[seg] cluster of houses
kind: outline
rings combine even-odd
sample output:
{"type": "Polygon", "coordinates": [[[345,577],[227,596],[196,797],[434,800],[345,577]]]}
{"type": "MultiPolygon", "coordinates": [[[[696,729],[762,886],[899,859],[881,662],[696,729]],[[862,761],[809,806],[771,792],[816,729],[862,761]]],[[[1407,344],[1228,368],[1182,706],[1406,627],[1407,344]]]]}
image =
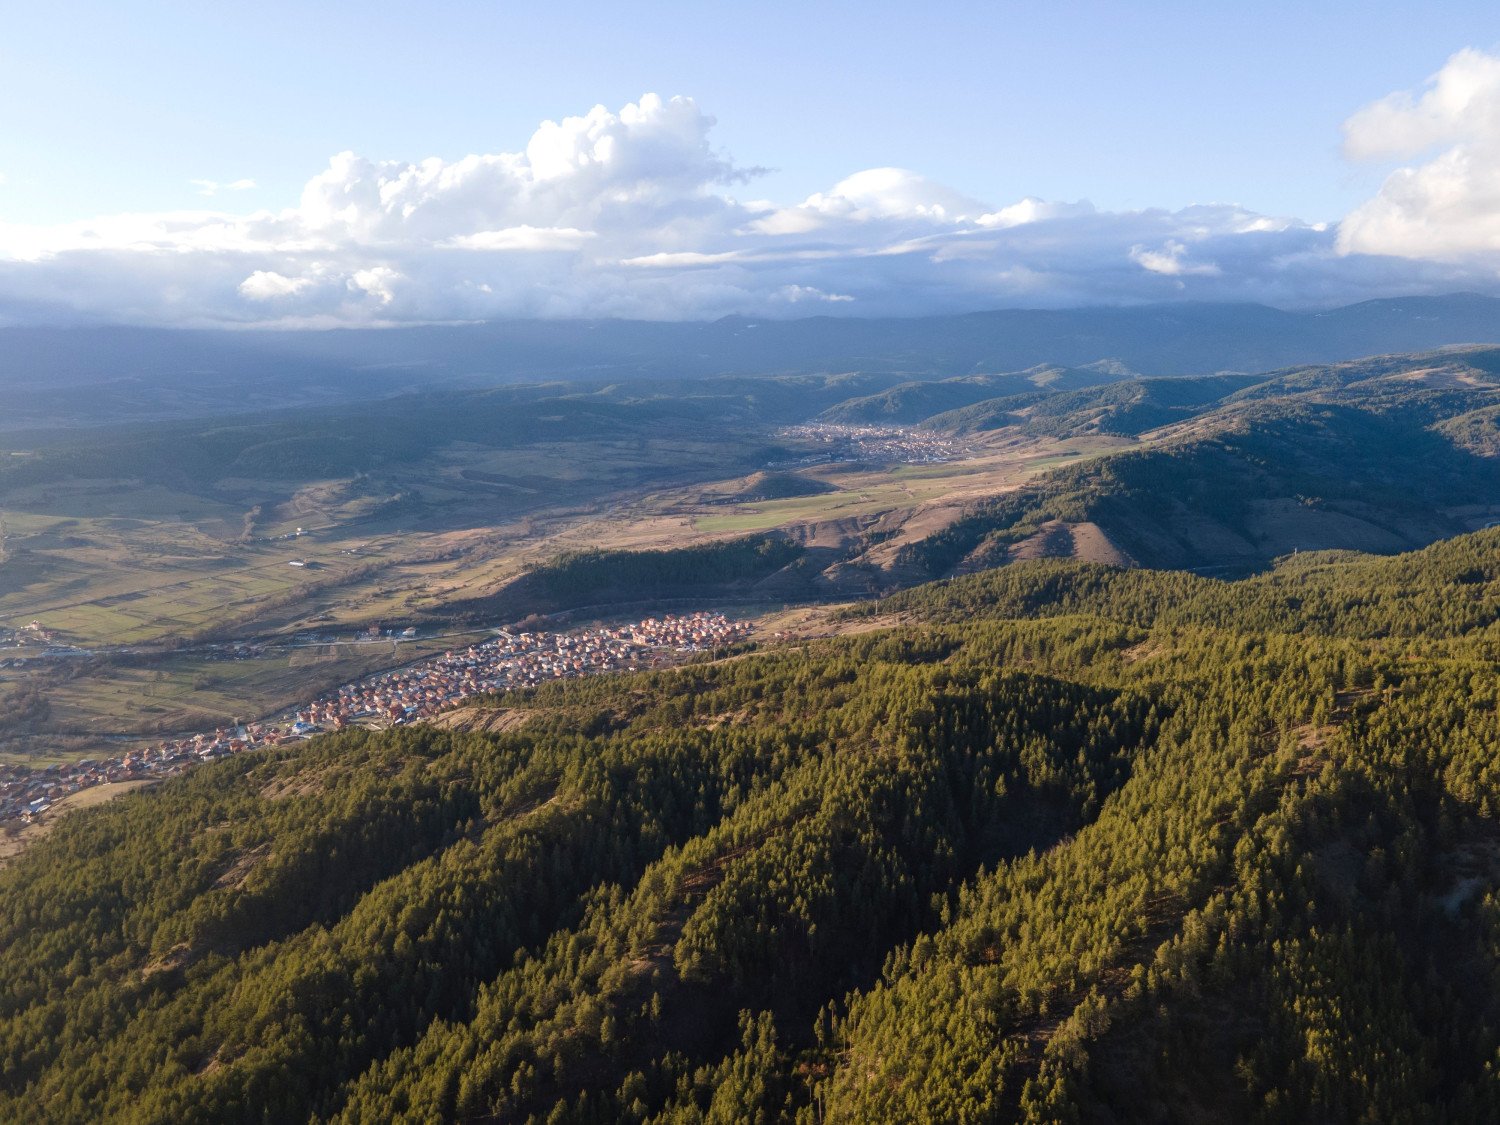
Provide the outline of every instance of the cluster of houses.
{"type": "Polygon", "coordinates": [[[0,764],[0,822],[33,821],[70,792],[109,782],[152,780],[171,776],[197,763],[357,725],[381,728],[418,721],[458,705],[473,696],[597,672],[648,666],[669,660],[672,654],[716,649],[746,639],[751,627],[714,612],[670,615],[616,627],[590,627],[566,633],[501,633],[492,640],[343,686],[276,720],[167,741],[108,760],[87,760],[38,769],[0,764]]]}
{"type": "Polygon", "coordinates": [[[257,746],[269,745],[283,740],[279,734],[254,724],[231,734],[221,729],[210,735],[198,734],[188,738],[171,740],[154,747],[136,749],[119,758],[100,760],[87,759],[35,769],[26,766],[0,764],[0,824],[18,820],[27,824],[48,811],[53,804],[72,793],[105,783],[153,780],[171,776],[196,763],[211,760],[257,746]]]}
{"type": "Polygon", "coordinates": [[[477,695],[597,672],[645,666],[668,658],[666,654],[710,650],[745,639],[750,627],[717,614],[699,613],[682,616],[670,615],[618,627],[593,627],[566,633],[503,633],[493,640],[342,687],[298,710],[289,730],[295,736],[354,725],[392,725],[422,720],[477,695]]]}
{"type": "Polygon", "coordinates": [[[56,632],[43,626],[38,621],[33,621],[26,625],[18,627],[0,626],[0,647],[22,647],[38,644],[52,644],[57,642],[58,636],[56,632]]]}
{"type": "Polygon", "coordinates": [[[814,443],[826,450],[802,460],[802,464],[836,461],[863,461],[893,463],[939,463],[957,459],[967,451],[961,444],[940,433],[907,427],[814,422],[784,428],[776,435],[784,439],[814,443]]]}

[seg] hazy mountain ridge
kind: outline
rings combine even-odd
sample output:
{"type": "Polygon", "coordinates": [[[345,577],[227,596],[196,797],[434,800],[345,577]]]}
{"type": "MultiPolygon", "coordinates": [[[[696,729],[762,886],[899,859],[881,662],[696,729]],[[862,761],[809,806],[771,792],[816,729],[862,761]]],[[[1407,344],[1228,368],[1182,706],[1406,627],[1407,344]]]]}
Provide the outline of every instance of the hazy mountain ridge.
{"type": "MultiPolygon", "coordinates": [[[[958,521],[896,551],[879,546],[904,520],[896,511],[865,531],[838,531],[839,550],[817,552],[820,566],[800,569],[805,594],[877,589],[1004,562],[1045,525],[1057,525],[1042,554],[1067,553],[1066,529],[1077,526],[1114,544],[1100,558],[1120,556],[1153,566],[1255,568],[1293,549],[1403,550],[1480,526],[1497,500],[1495,419],[1500,410],[1500,348],[1471,347],[1240,375],[1141,378],[1116,368],[1083,372],[1051,367],[1010,374],[916,383],[898,374],[751,376],[522,385],[476,390],[435,389],[352,406],[333,405],[217,419],[16,435],[10,446],[25,453],[0,461],[0,489],[38,487],[74,479],[125,477],[213,494],[218,480],[263,479],[293,483],[393,473],[392,492],[458,447],[501,450],[538,443],[626,443],[679,436],[724,441],[726,477],[787,460],[776,428],[810,421],[899,419],[932,432],[1033,441],[1104,438],[1115,443],[1081,465],[1045,473],[1014,492],[969,503],[958,521]],[[1016,386],[1027,391],[947,410],[949,402],[1016,386]]],[[[545,483],[485,472],[496,488],[537,489],[545,483]]],[[[774,496],[729,491],[716,500],[740,503],[774,496]]]]}
{"type": "Polygon", "coordinates": [[[1061,310],[1010,310],[906,319],[812,318],[800,320],[754,320],[734,316],[716,322],[530,321],[400,328],[311,331],[13,327],[0,329],[0,404],[10,429],[58,423],[215,414],[236,402],[294,405],[326,399],[351,400],[418,388],[520,382],[866,371],[924,379],[1018,371],[1045,365],[1081,368],[1107,359],[1154,376],[1273,370],[1296,364],[1329,363],[1364,355],[1425,350],[1456,342],[1500,340],[1500,299],[1462,295],[1378,300],[1317,313],[1288,312],[1257,305],[1191,304],[1061,310]],[[92,388],[86,397],[67,388],[92,388]]]}
{"type": "Polygon", "coordinates": [[[1105,362],[1080,368],[1045,365],[1020,372],[901,383],[877,394],[849,400],[822,412],[818,419],[834,423],[905,425],[920,423],[957,410],[989,402],[1091,387],[1141,377],[1117,364],[1105,362]]]}

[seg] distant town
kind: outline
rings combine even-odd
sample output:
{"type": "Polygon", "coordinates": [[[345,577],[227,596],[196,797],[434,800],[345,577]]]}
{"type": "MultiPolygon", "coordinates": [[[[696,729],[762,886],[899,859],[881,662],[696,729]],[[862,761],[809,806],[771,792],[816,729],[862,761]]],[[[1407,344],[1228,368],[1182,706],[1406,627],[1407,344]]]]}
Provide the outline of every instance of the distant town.
{"type": "Polygon", "coordinates": [[[151,781],[173,776],[196,764],[356,726],[379,729],[416,722],[458,706],[473,697],[593,673],[657,666],[681,654],[717,649],[747,638],[751,626],[715,612],[650,618],[618,627],[595,626],[566,632],[509,632],[498,629],[494,639],[347,684],[270,720],[172,739],[113,758],[85,760],[35,769],[21,765],[0,765],[0,823],[30,823],[71,793],[106,783],[151,781]]]}
{"type": "Polygon", "coordinates": [[[909,427],[813,422],[783,428],[776,433],[779,438],[813,443],[827,448],[796,463],[803,465],[844,461],[866,461],[888,463],[939,463],[958,459],[967,451],[965,446],[943,434],[909,427]]]}

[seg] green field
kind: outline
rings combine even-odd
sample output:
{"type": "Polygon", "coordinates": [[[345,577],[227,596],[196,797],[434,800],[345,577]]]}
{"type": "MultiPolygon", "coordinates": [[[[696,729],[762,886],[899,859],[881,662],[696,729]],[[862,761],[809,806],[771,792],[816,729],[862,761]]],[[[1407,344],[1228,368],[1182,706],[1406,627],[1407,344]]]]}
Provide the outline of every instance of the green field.
{"type": "Polygon", "coordinates": [[[1118,447],[1118,442],[1094,439],[1074,439],[1065,443],[1028,443],[1015,448],[995,448],[979,442],[969,457],[954,461],[924,464],[895,464],[873,471],[867,466],[820,466],[815,472],[818,478],[837,486],[840,491],[818,495],[710,508],[694,519],[694,529],[707,534],[741,533],[767,530],[791,524],[869,515],[903,507],[914,507],[947,498],[990,495],[1013,488],[1024,479],[1046,470],[1080,461],[1118,447]]]}
{"type": "Polygon", "coordinates": [[[707,534],[736,533],[773,529],[793,523],[833,519],[882,511],[902,502],[911,502],[913,498],[908,491],[898,486],[866,491],[838,493],[773,501],[760,501],[736,507],[731,514],[700,516],[693,521],[696,529],[707,534]]]}
{"type": "Polygon", "coordinates": [[[489,635],[485,629],[423,640],[329,645],[304,648],[272,650],[259,657],[232,660],[173,655],[133,664],[107,662],[74,679],[60,679],[47,688],[52,707],[44,730],[30,737],[0,744],[0,761],[25,761],[35,765],[98,753],[101,736],[146,739],[210,729],[236,720],[249,721],[270,717],[342,684],[461,645],[474,643],[489,635]]]}
{"type": "MultiPolygon", "coordinates": [[[[699,424],[689,398],[668,408],[685,411],[690,421],[630,423],[631,436],[613,436],[619,419],[604,418],[598,434],[494,439],[425,437],[427,448],[383,460],[376,445],[340,446],[336,456],[356,461],[373,449],[372,468],[343,475],[277,480],[244,475],[241,466],[183,456],[192,471],[169,471],[174,448],[143,454],[158,438],[138,435],[110,465],[136,463],[140,477],[90,478],[63,473],[44,483],[0,483],[0,626],[22,630],[34,622],[46,631],[30,651],[50,642],[99,652],[105,659],[41,671],[0,670],[0,701],[42,691],[51,704],[47,718],[0,724],[0,754],[93,754],[98,738],[186,728],[290,705],[316,684],[331,685],[364,673],[374,657],[343,654],[313,668],[293,668],[283,658],[207,665],[172,650],[233,638],[282,638],[307,631],[352,633],[372,625],[440,626],[459,607],[481,606],[528,568],[573,549],[673,549],[750,532],[821,525],[819,543],[857,549],[858,531],[877,515],[927,532],[955,518],[964,502],[1014,487],[1039,465],[1065,464],[1109,445],[1097,440],[974,443],[973,456],[947,464],[822,465],[806,471],[834,490],[809,496],[728,504],[750,473],[767,465],[766,433],[736,422],[699,424]]],[[[797,451],[775,447],[777,459],[797,451]]]]}
{"type": "MultiPolygon", "coordinates": [[[[351,633],[369,626],[425,622],[424,633],[441,623],[449,602],[483,597],[547,554],[551,540],[592,519],[629,522],[647,486],[710,478],[744,451],[733,443],[662,438],[635,441],[555,442],[499,450],[462,442],[442,447],[426,460],[383,473],[293,485],[226,477],[196,489],[125,480],[74,480],[12,489],[0,497],[0,625],[21,631],[34,622],[46,631],[47,642],[103,652],[106,659],[31,671],[0,669],[0,699],[35,687],[50,699],[50,715],[32,728],[0,727],[0,756],[90,756],[100,737],[182,729],[275,710],[393,662],[388,646],[225,663],[172,655],[172,647],[234,637],[284,637],[307,631],[351,633]],[[123,645],[132,650],[125,662],[107,655],[123,645]]],[[[398,661],[421,655],[403,644],[398,661]]]]}

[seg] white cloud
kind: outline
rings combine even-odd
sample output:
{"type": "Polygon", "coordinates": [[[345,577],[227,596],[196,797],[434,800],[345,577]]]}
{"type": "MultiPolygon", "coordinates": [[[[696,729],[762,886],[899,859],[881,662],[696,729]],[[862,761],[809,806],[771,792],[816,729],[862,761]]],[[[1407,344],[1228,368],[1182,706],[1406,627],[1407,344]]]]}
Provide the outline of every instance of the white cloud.
{"type": "Polygon", "coordinates": [[[205,179],[193,179],[188,182],[198,189],[198,194],[207,197],[216,196],[221,190],[235,192],[254,189],[257,185],[253,179],[243,178],[226,183],[205,179]]]}
{"type": "Polygon", "coordinates": [[[576,249],[594,236],[595,232],[569,227],[556,227],[542,228],[524,225],[499,230],[483,231],[453,237],[442,244],[456,248],[483,251],[562,251],[576,249]]]}
{"type": "Polygon", "coordinates": [[[1092,204],[1082,201],[1071,204],[1045,201],[1030,196],[1016,203],[992,212],[980,215],[976,220],[978,226],[998,229],[1061,218],[1074,218],[1092,215],[1095,210],[1092,204]]]}
{"type": "Polygon", "coordinates": [[[778,210],[751,223],[751,230],[770,235],[809,233],[837,223],[866,223],[876,220],[904,219],[940,223],[961,222],[984,211],[984,205],[908,170],[890,167],[863,170],[842,180],[827,193],[816,193],[795,207],[778,210]]]}
{"type": "Polygon", "coordinates": [[[239,284],[238,291],[244,296],[255,301],[267,301],[279,298],[293,296],[306,290],[314,283],[308,278],[290,278],[276,272],[267,270],[257,270],[239,284]]]}
{"type": "Polygon", "coordinates": [[[1407,91],[1397,91],[1360,109],[1343,123],[1345,153],[1352,159],[1409,158],[1433,146],[1460,140],[1493,139],[1500,131],[1500,58],[1470,48],[1455,53],[1439,72],[1429,78],[1427,88],[1419,99],[1407,91]]]}
{"type": "Polygon", "coordinates": [[[621,261],[620,265],[650,268],[689,268],[716,265],[731,262],[752,260],[752,256],[734,251],[707,253],[695,251],[680,251],[676,252],[664,252],[627,258],[621,261]]]}
{"type": "Polygon", "coordinates": [[[1173,277],[1188,276],[1216,276],[1222,273],[1221,269],[1213,263],[1192,263],[1184,260],[1188,252],[1186,245],[1179,241],[1169,239],[1160,249],[1152,250],[1140,245],[1132,247],[1130,258],[1144,269],[1154,273],[1173,277]]]}
{"type": "Polygon", "coordinates": [[[850,295],[826,292],[815,287],[792,284],[783,287],[775,293],[776,299],[790,304],[807,303],[840,303],[851,302],[856,299],[850,295]]]}
{"type": "MultiPolygon", "coordinates": [[[[1394,173],[1380,195],[1335,229],[1228,205],[1104,212],[1085,201],[980,201],[905,168],[867,168],[790,205],[735,198],[736,187],[757,172],[737,165],[710,143],[714,122],[690,99],[643,96],[638,103],[543,123],[517,151],[411,161],[375,161],[344,151],[311,176],[294,204],[278,210],[209,209],[107,216],[49,227],[0,223],[0,316],[44,308],[106,320],[175,324],[271,323],[302,325],[409,323],[519,316],[715,317],[728,313],[790,316],[815,310],[895,316],[1013,305],[1050,306],[1182,299],[1256,301],[1292,306],[1331,304],[1381,295],[1495,287],[1495,270],[1480,250],[1500,219],[1500,202],[1483,215],[1484,186],[1496,175],[1491,58],[1465,52],[1422,98],[1388,98],[1350,118],[1345,137],[1353,154],[1383,153],[1378,136],[1450,147],[1424,165],[1394,173]],[[1443,218],[1438,180],[1445,180],[1463,222],[1443,218]]],[[[221,202],[254,182],[198,182],[221,202]]]]}
{"type": "Polygon", "coordinates": [[[404,279],[399,272],[387,266],[377,266],[369,268],[356,270],[348,280],[347,287],[351,290],[361,292],[372,298],[381,306],[390,305],[396,296],[396,285],[404,279]]]}
{"type": "Polygon", "coordinates": [[[1500,266],[1500,57],[1469,49],[1454,54],[1417,97],[1408,92],[1396,92],[1359,110],[1344,123],[1344,150],[1355,159],[1427,160],[1395,168],[1387,177],[1376,196],[1353,211],[1340,225],[1338,247],[1342,252],[1389,255],[1406,258],[1500,266]]]}

